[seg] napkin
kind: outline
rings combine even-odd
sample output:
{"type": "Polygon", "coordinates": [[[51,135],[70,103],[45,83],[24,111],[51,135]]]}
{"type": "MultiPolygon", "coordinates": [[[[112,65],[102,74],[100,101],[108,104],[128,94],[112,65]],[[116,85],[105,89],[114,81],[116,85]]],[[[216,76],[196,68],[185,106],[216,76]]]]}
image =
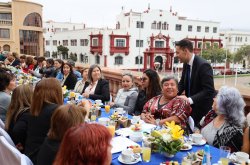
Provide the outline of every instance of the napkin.
{"type": "Polygon", "coordinates": [[[111,151],[112,155],[114,153],[120,152],[126,149],[127,149],[128,146],[138,146],[140,145],[136,143],[129,139],[125,137],[119,136],[115,137],[114,137],[111,142],[111,143],[113,147],[111,151]]]}

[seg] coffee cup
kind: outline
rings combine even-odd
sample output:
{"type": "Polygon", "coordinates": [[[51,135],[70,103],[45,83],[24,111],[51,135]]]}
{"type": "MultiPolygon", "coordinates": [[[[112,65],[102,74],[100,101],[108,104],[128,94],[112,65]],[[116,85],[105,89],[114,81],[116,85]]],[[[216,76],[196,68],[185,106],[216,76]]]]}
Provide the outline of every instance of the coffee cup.
{"type": "Polygon", "coordinates": [[[118,113],[119,114],[123,114],[123,108],[116,108],[116,110],[118,113]]]}
{"type": "Polygon", "coordinates": [[[191,134],[192,141],[197,144],[200,144],[202,141],[203,136],[201,134],[195,133],[193,134],[191,134]]]}
{"type": "Polygon", "coordinates": [[[248,154],[244,152],[236,152],[235,155],[238,161],[243,162],[244,161],[248,161],[249,158],[249,154],[248,154]]]}
{"type": "Polygon", "coordinates": [[[102,100],[95,100],[95,103],[98,105],[96,106],[100,106],[102,104],[102,100]]]}
{"type": "Polygon", "coordinates": [[[126,149],[127,150],[123,150],[121,154],[121,157],[124,162],[127,163],[132,161],[134,157],[133,156],[134,154],[132,150],[126,149]]]}

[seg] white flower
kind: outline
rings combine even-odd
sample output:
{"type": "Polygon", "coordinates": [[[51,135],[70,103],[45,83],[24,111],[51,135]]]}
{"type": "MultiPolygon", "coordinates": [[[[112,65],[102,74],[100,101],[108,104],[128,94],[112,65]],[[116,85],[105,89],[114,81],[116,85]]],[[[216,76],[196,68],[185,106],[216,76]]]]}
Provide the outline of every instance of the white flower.
{"type": "Polygon", "coordinates": [[[173,141],[172,140],[171,135],[169,134],[163,134],[162,136],[163,140],[165,143],[173,141]]]}

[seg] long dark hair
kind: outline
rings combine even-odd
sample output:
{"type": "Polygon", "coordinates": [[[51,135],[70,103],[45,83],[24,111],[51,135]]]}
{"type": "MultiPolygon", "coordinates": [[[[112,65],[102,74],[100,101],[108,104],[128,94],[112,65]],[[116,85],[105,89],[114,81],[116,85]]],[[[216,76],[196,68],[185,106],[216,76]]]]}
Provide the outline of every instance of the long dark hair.
{"type": "Polygon", "coordinates": [[[144,73],[145,73],[149,79],[149,84],[147,88],[145,89],[146,91],[146,96],[147,100],[151,99],[151,98],[156,96],[160,94],[161,90],[160,82],[160,78],[158,74],[155,70],[149,69],[148,69],[143,72],[144,73]]]}

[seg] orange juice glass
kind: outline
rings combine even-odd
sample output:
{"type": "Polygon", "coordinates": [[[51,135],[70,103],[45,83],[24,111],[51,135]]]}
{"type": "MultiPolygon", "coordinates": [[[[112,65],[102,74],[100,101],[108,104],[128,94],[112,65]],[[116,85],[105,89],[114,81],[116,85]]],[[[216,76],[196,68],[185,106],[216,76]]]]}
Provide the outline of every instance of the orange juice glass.
{"type": "Polygon", "coordinates": [[[143,161],[145,162],[149,162],[151,158],[151,148],[149,147],[143,147],[142,149],[142,153],[143,161]]]}
{"type": "Polygon", "coordinates": [[[115,134],[115,126],[114,125],[111,125],[107,126],[107,127],[112,136],[113,138],[115,134]]]}
{"type": "Polygon", "coordinates": [[[105,105],[105,111],[108,115],[110,112],[110,105],[105,105]]]}

